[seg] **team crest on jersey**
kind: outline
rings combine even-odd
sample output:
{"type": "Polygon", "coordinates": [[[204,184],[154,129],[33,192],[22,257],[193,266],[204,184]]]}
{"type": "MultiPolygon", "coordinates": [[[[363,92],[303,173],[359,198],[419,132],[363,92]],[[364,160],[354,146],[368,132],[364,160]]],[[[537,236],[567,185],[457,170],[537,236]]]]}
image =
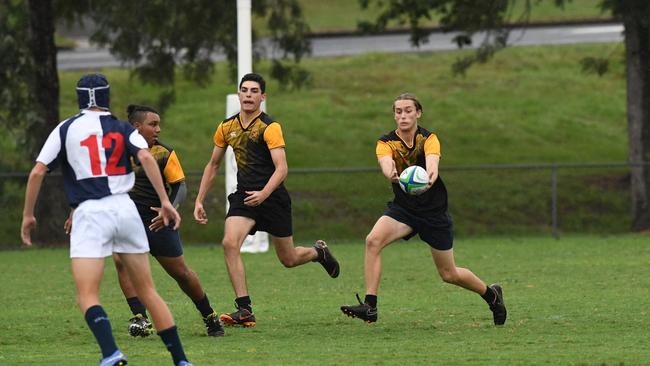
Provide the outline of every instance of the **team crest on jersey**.
{"type": "Polygon", "coordinates": [[[237,133],[233,131],[232,133],[231,131],[229,135],[231,135],[229,136],[233,138],[237,136],[237,133]]]}
{"type": "Polygon", "coordinates": [[[251,131],[249,137],[250,140],[257,141],[259,138],[259,130],[257,129],[255,129],[251,131]]]}

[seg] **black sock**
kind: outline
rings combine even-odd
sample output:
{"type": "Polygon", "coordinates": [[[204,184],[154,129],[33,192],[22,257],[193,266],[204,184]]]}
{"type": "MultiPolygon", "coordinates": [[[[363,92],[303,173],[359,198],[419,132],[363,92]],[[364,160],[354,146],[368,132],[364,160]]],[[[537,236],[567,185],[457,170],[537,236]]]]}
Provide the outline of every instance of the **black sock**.
{"type": "Polygon", "coordinates": [[[100,305],[95,305],[87,309],[84,317],[90,329],[95,337],[103,355],[103,358],[110,356],[118,349],[114,339],[110,322],[106,313],[100,305]]]}
{"type": "Polygon", "coordinates": [[[173,326],[169,328],[158,332],[158,334],[161,338],[166,347],[171,354],[175,365],[182,361],[187,361],[177,330],[177,326],[173,326]]]}
{"type": "Polygon", "coordinates": [[[377,306],[377,296],[375,295],[366,294],[365,297],[364,302],[374,308],[378,307],[377,306]]]}
{"type": "Polygon", "coordinates": [[[486,292],[482,295],[480,296],[490,305],[494,304],[496,300],[496,293],[489,287],[488,286],[486,292]]]}
{"type": "Polygon", "coordinates": [[[213,308],[210,305],[208,298],[206,293],[203,298],[197,301],[192,300],[194,303],[196,307],[200,312],[203,318],[207,318],[206,317],[214,312],[213,308]]]}
{"type": "Polygon", "coordinates": [[[146,309],[142,303],[140,301],[138,297],[132,297],[126,299],[127,303],[129,306],[133,315],[141,314],[142,316],[147,317],[146,309]]]}
{"type": "Polygon", "coordinates": [[[243,309],[241,308],[246,309],[252,312],[252,309],[251,300],[249,296],[243,296],[235,299],[236,305],[237,303],[238,308],[243,309]]]}

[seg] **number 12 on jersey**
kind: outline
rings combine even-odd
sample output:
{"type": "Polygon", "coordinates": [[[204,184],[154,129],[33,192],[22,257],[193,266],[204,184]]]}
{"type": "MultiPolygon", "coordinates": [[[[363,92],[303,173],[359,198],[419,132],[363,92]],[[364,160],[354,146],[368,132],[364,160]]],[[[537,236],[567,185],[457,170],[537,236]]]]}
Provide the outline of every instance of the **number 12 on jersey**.
{"type": "MultiPolygon", "coordinates": [[[[103,136],[101,142],[103,148],[107,151],[112,150],[109,157],[104,170],[106,175],[122,175],[126,173],[126,167],[118,165],[124,151],[124,139],[122,134],[115,132],[109,132],[103,136]]],[[[100,156],[100,152],[97,135],[90,135],[89,137],[81,141],[80,145],[87,148],[89,154],[91,166],[91,171],[93,176],[103,176],[100,156]]]]}

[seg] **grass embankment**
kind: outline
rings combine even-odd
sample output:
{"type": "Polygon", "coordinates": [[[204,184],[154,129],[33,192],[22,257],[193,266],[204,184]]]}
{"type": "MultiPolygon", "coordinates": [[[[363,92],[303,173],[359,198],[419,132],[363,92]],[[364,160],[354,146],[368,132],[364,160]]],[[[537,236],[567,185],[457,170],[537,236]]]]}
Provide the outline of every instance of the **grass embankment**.
{"type": "MultiPolygon", "coordinates": [[[[282,122],[290,169],[311,168],[376,167],[374,148],[377,137],[394,128],[391,111],[392,100],[399,93],[410,91],[421,97],[424,109],[421,125],[437,133],[442,145],[441,175],[447,184],[458,235],[481,234],[549,233],[550,221],[550,171],[522,170],[445,171],[445,167],[482,164],[594,162],[626,161],[627,152],[624,74],[619,45],[580,45],[571,46],[511,48],[500,53],[490,63],[472,68],[466,77],[453,77],[449,66],[459,56],[458,52],[387,55],[369,54],[363,56],[305,60],[303,65],[313,74],[313,87],[303,90],[281,90],[276,81],[270,81],[268,87],[268,112],[282,122]],[[602,77],[581,73],[579,62],[582,57],[614,53],[611,71],[602,77]]],[[[391,196],[389,185],[378,173],[296,174],[291,172],[286,183],[293,197],[295,234],[298,239],[329,238],[363,238],[391,196]]],[[[203,89],[179,79],[176,102],[164,116],[161,140],[175,147],[186,171],[200,174],[211,153],[213,133],[217,124],[225,115],[225,98],[237,87],[226,78],[225,65],[218,64],[218,73],[209,87],[203,89]]],[[[626,171],[618,170],[560,170],[560,227],[565,231],[621,232],[628,229],[629,216],[626,171]]],[[[188,179],[190,195],[182,207],[185,219],[182,234],[186,242],[213,242],[221,238],[224,201],[222,181],[218,181],[209,198],[210,224],[206,227],[193,224],[191,214],[199,177],[193,174],[188,179]]],[[[126,105],[131,102],[153,103],[157,89],[132,81],[125,70],[104,70],[111,81],[113,111],[124,119],[126,105]]],[[[82,72],[62,72],[61,77],[61,116],[77,113],[74,84],[82,72]]],[[[11,245],[18,240],[19,209],[2,235],[11,245]]],[[[2,194],[6,208],[22,204],[21,186],[17,183],[13,194],[2,194]]],[[[256,67],[260,73],[268,74],[268,64],[262,63],[256,67]]]]}
{"type": "MultiPolygon", "coordinates": [[[[314,33],[331,32],[352,32],[357,31],[357,22],[362,21],[373,21],[380,13],[376,6],[372,6],[362,12],[357,0],[332,0],[328,1],[308,0],[299,0],[305,19],[314,33]]],[[[530,21],[537,23],[559,22],[589,20],[602,20],[609,19],[611,15],[600,10],[599,0],[574,0],[566,3],[563,8],[555,6],[553,1],[533,2],[530,21]]],[[[517,23],[524,9],[523,1],[517,1],[512,12],[511,21],[517,23]]],[[[439,25],[439,17],[433,15],[431,21],[421,22],[423,27],[434,27],[439,25]]],[[[406,28],[408,24],[401,24],[397,21],[389,22],[389,29],[406,28]]]]}

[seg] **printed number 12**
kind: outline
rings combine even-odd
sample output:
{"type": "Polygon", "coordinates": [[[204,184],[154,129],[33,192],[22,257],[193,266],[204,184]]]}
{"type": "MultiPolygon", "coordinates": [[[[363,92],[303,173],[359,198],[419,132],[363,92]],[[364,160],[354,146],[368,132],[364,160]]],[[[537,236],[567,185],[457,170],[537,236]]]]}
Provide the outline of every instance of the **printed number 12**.
{"type": "MultiPolygon", "coordinates": [[[[117,166],[124,150],[123,135],[116,132],[109,132],[102,137],[102,147],[105,149],[113,148],[112,152],[107,162],[105,170],[106,175],[121,175],[126,173],[126,168],[123,166],[117,166]]],[[[90,135],[89,137],[81,141],[80,145],[88,148],[91,166],[91,171],[93,176],[98,176],[102,175],[100,153],[97,140],[97,135],[90,135]]]]}

